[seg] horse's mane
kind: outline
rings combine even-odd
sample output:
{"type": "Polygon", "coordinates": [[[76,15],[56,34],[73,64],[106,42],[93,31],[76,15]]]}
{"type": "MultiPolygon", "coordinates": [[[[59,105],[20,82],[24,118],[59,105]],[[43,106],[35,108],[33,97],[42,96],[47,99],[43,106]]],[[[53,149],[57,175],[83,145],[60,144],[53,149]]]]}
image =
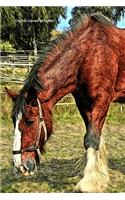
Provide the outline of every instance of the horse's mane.
{"type": "Polygon", "coordinates": [[[113,25],[111,21],[108,17],[105,16],[100,13],[97,13],[93,14],[90,16],[91,18],[92,19],[96,21],[96,22],[100,22],[102,24],[106,26],[111,25],[113,25]]]}
{"type": "Polygon", "coordinates": [[[113,25],[110,19],[102,14],[100,13],[94,13],[90,15],[89,15],[85,13],[84,14],[80,14],[78,19],[77,17],[74,21],[74,24],[72,30],[74,31],[81,26],[85,26],[83,27],[89,26],[87,25],[91,22],[90,21],[94,20],[92,21],[98,22],[105,26],[113,25]]]}
{"type": "Polygon", "coordinates": [[[28,93],[35,93],[43,89],[44,87],[42,83],[38,80],[37,74],[38,68],[45,64],[44,63],[49,54],[55,47],[61,45],[59,44],[64,44],[61,42],[67,38],[68,40],[69,32],[73,34],[74,31],[81,26],[83,26],[86,28],[92,20],[96,22],[98,22],[105,26],[112,25],[110,19],[99,13],[96,13],[89,16],[87,15],[80,15],[82,16],[78,19],[80,20],[76,20],[76,25],[75,30],[73,27],[73,30],[67,31],[51,42],[49,46],[45,48],[38,60],[36,61],[26,79],[23,87],[19,92],[13,106],[13,117],[16,118],[20,110],[23,114],[25,111],[25,103],[26,105],[25,94],[28,93]]]}

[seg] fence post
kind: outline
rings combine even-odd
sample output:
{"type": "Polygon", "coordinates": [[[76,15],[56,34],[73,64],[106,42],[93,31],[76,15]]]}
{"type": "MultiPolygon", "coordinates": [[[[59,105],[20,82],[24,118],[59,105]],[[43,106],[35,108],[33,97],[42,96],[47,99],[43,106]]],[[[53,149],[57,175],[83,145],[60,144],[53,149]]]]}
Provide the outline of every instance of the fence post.
{"type": "Polygon", "coordinates": [[[122,104],[120,106],[120,111],[123,112],[124,108],[122,104]]]}
{"type": "Polygon", "coordinates": [[[12,78],[14,78],[15,74],[15,65],[13,65],[15,61],[15,57],[13,55],[11,67],[12,71],[12,78]]]}
{"type": "MultiPolygon", "coordinates": [[[[31,64],[31,55],[29,55],[28,58],[28,64],[30,64],[31,64]]],[[[28,74],[30,71],[31,66],[29,65],[28,65],[27,70],[28,74]]]]}

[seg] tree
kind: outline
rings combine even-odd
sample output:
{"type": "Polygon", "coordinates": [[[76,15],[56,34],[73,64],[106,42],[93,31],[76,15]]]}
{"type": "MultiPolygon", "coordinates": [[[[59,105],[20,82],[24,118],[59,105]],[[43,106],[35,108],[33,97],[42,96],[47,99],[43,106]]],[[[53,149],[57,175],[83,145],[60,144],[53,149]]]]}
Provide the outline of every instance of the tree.
{"type": "Polygon", "coordinates": [[[81,15],[85,14],[90,15],[90,14],[98,12],[101,13],[106,16],[110,18],[114,24],[118,24],[117,23],[121,18],[122,15],[124,18],[125,12],[125,7],[107,7],[109,6],[105,7],[104,6],[100,7],[90,7],[84,6],[86,7],[74,7],[72,10],[72,18],[69,22],[71,27],[73,28],[76,22],[77,22],[76,19],[78,19],[82,16],[81,15]]]}
{"type": "Polygon", "coordinates": [[[66,16],[66,8],[62,7],[2,7],[1,10],[1,37],[2,41],[10,41],[13,46],[17,49],[30,50],[34,49],[34,52],[37,53],[37,48],[40,49],[48,44],[51,38],[51,31],[56,27],[59,22],[59,18],[61,15],[64,19],[66,16]]]}
{"type": "Polygon", "coordinates": [[[55,29],[54,28],[51,32],[51,40],[53,40],[59,37],[62,33],[62,32],[55,29]]]}

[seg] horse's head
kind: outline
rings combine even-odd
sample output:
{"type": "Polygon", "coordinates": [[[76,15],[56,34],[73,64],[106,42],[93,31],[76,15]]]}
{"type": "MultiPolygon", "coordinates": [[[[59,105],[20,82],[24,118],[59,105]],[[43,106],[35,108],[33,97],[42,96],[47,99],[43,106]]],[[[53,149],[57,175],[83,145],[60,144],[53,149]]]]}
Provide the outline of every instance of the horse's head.
{"type": "Polygon", "coordinates": [[[17,94],[11,90],[10,90],[6,88],[6,90],[8,94],[12,99],[14,103],[14,109],[13,107],[12,117],[14,125],[14,133],[13,154],[13,159],[15,167],[21,171],[24,175],[28,175],[33,174],[39,161],[39,153],[42,152],[43,148],[48,136],[47,137],[47,132],[46,125],[44,121],[44,113],[42,112],[42,108],[39,99],[36,99],[34,103],[32,100],[29,104],[25,99],[24,113],[20,110],[19,109],[20,105],[16,105],[19,104],[17,94]]]}

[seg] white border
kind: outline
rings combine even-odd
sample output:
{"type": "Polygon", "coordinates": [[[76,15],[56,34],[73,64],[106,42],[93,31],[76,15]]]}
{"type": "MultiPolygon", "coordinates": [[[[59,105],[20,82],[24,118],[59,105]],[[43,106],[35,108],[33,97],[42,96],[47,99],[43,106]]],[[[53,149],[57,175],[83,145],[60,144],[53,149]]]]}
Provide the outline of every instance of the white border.
{"type": "Polygon", "coordinates": [[[52,194],[48,193],[18,193],[14,194],[10,193],[8,194],[1,194],[0,196],[2,200],[19,200],[17,199],[26,200],[36,200],[36,196],[37,198],[37,200],[49,200],[47,199],[56,200],[68,200],[66,199],[73,200],[77,200],[75,199],[84,200],[101,200],[99,199],[104,200],[111,199],[116,200],[114,199],[120,200],[124,200],[125,198],[125,193],[50,193],[52,194]]]}
{"type": "Polygon", "coordinates": [[[0,0],[0,6],[125,6],[125,1],[123,0],[95,0],[91,1],[89,0],[85,1],[87,0],[69,0],[71,1],[63,0],[64,1],[60,0],[20,0],[22,1],[18,0],[0,0]]]}

